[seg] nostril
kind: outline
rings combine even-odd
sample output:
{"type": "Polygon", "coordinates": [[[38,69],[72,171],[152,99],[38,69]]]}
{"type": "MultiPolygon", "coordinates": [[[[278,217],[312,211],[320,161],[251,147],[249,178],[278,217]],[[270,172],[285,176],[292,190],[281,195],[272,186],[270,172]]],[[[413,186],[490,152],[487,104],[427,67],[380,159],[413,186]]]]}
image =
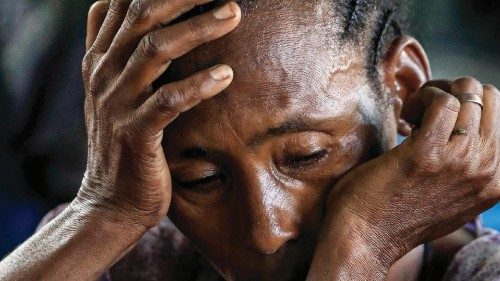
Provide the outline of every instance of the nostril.
{"type": "Polygon", "coordinates": [[[296,238],[298,238],[291,232],[286,232],[280,231],[276,233],[276,231],[269,231],[262,232],[264,231],[255,231],[252,236],[251,243],[251,247],[259,253],[263,255],[272,255],[277,253],[284,248],[285,248],[288,243],[296,238]]]}
{"type": "Polygon", "coordinates": [[[275,251],[270,251],[266,253],[263,254],[267,255],[272,255],[279,251],[279,249],[281,249],[281,247],[279,248],[274,250],[275,251]]]}

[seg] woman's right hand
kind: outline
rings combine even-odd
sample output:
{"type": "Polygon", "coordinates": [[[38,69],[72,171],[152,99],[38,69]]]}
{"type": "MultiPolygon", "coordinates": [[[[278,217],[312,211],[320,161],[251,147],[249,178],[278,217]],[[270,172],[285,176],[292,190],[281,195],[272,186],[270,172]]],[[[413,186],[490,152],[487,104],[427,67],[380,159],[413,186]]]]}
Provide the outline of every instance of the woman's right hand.
{"type": "Polygon", "coordinates": [[[164,85],[153,93],[151,85],[167,68],[171,61],[185,54],[197,46],[225,35],[237,26],[241,17],[241,11],[235,2],[226,3],[218,9],[167,27],[163,27],[182,14],[197,5],[204,4],[212,0],[113,0],[97,2],[91,9],[89,16],[87,47],[88,51],[83,62],[83,73],[86,92],[85,117],[88,134],[88,163],[82,185],[74,204],[95,210],[98,214],[117,222],[135,223],[145,230],[155,226],[168,211],[171,195],[171,180],[168,167],[161,144],[164,128],[180,114],[188,110],[203,100],[210,98],[223,90],[231,83],[233,75],[231,68],[225,65],[202,71],[184,80],[164,85]]]}
{"type": "Polygon", "coordinates": [[[444,236],[458,229],[500,200],[500,93],[494,86],[482,84],[474,78],[465,77],[450,81],[430,81],[410,97],[402,111],[404,119],[419,128],[400,145],[386,153],[352,170],[339,180],[331,191],[323,233],[318,241],[317,250],[310,274],[310,280],[328,280],[348,276],[352,279],[384,280],[388,270],[395,262],[417,246],[444,236]]]}

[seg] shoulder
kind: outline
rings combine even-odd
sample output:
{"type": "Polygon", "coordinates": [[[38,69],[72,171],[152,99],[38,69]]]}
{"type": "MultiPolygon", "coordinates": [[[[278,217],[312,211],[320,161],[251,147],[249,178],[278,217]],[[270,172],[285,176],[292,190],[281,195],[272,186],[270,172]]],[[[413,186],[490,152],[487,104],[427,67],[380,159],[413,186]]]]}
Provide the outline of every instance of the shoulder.
{"type": "MultiPolygon", "coordinates": [[[[162,280],[166,281],[170,280],[181,281],[216,281],[221,280],[219,276],[202,256],[189,241],[174,225],[168,218],[164,218],[159,225],[148,231],[134,247],[103,276],[100,280],[111,280],[115,281],[130,280],[162,280]]],[[[41,221],[37,229],[38,230],[64,211],[69,204],[63,204],[48,213],[41,221]]]]}
{"type": "Polygon", "coordinates": [[[68,207],[69,203],[67,203],[58,206],[46,214],[39,223],[36,229],[36,231],[40,230],[40,229],[51,221],[55,218],[60,214],[68,207]]]}
{"type": "Polygon", "coordinates": [[[487,281],[500,280],[500,234],[495,232],[491,232],[478,238],[461,249],[455,256],[445,275],[444,280],[451,280],[455,281],[466,280],[476,280],[487,281]]]}
{"type": "Polygon", "coordinates": [[[189,241],[173,224],[168,218],[164,218],[159,225],[147,232],[136,246],[123,258],[110,269],[110,274],[113,281],[128,280],[174,280],[178,281],[213,280],[219,280],[218,275],[189,241]]]}

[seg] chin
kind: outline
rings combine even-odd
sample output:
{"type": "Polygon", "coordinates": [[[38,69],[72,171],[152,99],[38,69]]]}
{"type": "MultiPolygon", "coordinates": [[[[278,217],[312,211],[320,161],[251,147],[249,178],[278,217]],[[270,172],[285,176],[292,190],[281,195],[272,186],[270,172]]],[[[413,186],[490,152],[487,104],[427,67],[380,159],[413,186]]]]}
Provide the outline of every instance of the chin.
{"type": "Polygon", "coordinates": [[[279,270],[275,270],[272,272],[249,273],[245,273],[223,274],[224,279],[230,281],[302,281],[306,279],[309,267],[308,265],[304,267],[296,268],[283,268],[279,270]]]}
{"type": "Polygon", "coordinates": [[[312,259],[315,248],[311,248],[306,251],[299,251],[299,249],[289,249],[270,255],[263,256],[255,258],[250,258],[243,262],[235,264],[226,265],[226,269],[218,269],[219,272],[225,280],[232,281],[302,281],[306,279],[312,259]]]}

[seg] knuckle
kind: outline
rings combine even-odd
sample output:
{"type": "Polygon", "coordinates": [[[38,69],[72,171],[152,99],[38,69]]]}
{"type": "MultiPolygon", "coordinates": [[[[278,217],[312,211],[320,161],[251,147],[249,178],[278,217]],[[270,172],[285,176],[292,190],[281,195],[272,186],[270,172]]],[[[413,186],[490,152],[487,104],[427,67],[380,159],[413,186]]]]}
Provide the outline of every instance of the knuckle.
{"type": "Polygon", "coordinates": [[[462,85],[475,84],[480,83],[474,77],[468,76],[462,76],[464,77],[459,77],[455,79],[452,83],[454,85],[462,85]]]}
{"type": "Polygon", "coordinates": [[[465,77],[460,77],[455,79],[452,83],[451,87],[451,91],[460,93],[464,91],[465,88],[466,90],[467,91],[471,91],[474,93],[481,93],[482,95],[482,85],[479,81],[472,77],[468,76],[463,76],[465,77]]]}
{"type": "Polygon", "coordinates": [[[169,118],[174,118],[181,113],[186,111],[193,106],[199,101],[198,95],[200,91],[200,85],[197,79],[192,78],[177,83],[168,85],[163,87],[158,90],[155,99],[155,106],[157,109],[157,111],[169,118]]]}
{"type": "Polygon", "coordinates": [[[484,92],[485,91],[491,93],[493,93],[497,95],[499,95],[500,92],[499,91],[494,85],[490,84],[487,84],[483,85],[484,92]]]}
{"type": "Polygon", "coordinates": [[[138,48],[139,54],[141,57],[152,60],[155,60],[161,57],[161,48],[160,50],[161,43],[160,43],[158,38],[156,32],[152,32],[148,34],[142,39],[138,48]]]}
{"type": "Polygon", "coordinates": [[[429,80],[422,85],[421,88],[425,88],[432,87],[438,88],[444,91],[449,92],[450,88],[451,82],[450,80],[429,80]]]}
{"type": "Polygon", "coordinates": [[[204,24],[201,19],[200,17],[194,17],[187,21],[187,25],[189,32],[190,35],[191,33],[191,39],[195,42],[203,42],[207,36],[211,34],[213,30],[213,26],[208,24],[204,24]]]}
{"type": "Polygon", "coordinates": [[[133,0],[130,4],[128,12],[127,19],[128,24],[132,25],[136,25],[149,24],[152,20],[152,10],[148,2],[148,0],[133,0]]]}
{"type": "Polygon", "coordinates": [[[433,101],[438,107],[456,112],[459,112],[461,106],[459,100],[455,97],[451,95],[447,94],[445,95],[437,95],[433,101]]]}
{"type": "Polygon", "coordinates": [[[177,109],[178,99],[178,95],[179,94],[174,91],[170,91],[165,88],[167,87],[162,87],[158,92],[156,95],[155,101],[155,105],[158,111],[159,112],[165,115],[175,115],[179,113],[177,109]]]}

